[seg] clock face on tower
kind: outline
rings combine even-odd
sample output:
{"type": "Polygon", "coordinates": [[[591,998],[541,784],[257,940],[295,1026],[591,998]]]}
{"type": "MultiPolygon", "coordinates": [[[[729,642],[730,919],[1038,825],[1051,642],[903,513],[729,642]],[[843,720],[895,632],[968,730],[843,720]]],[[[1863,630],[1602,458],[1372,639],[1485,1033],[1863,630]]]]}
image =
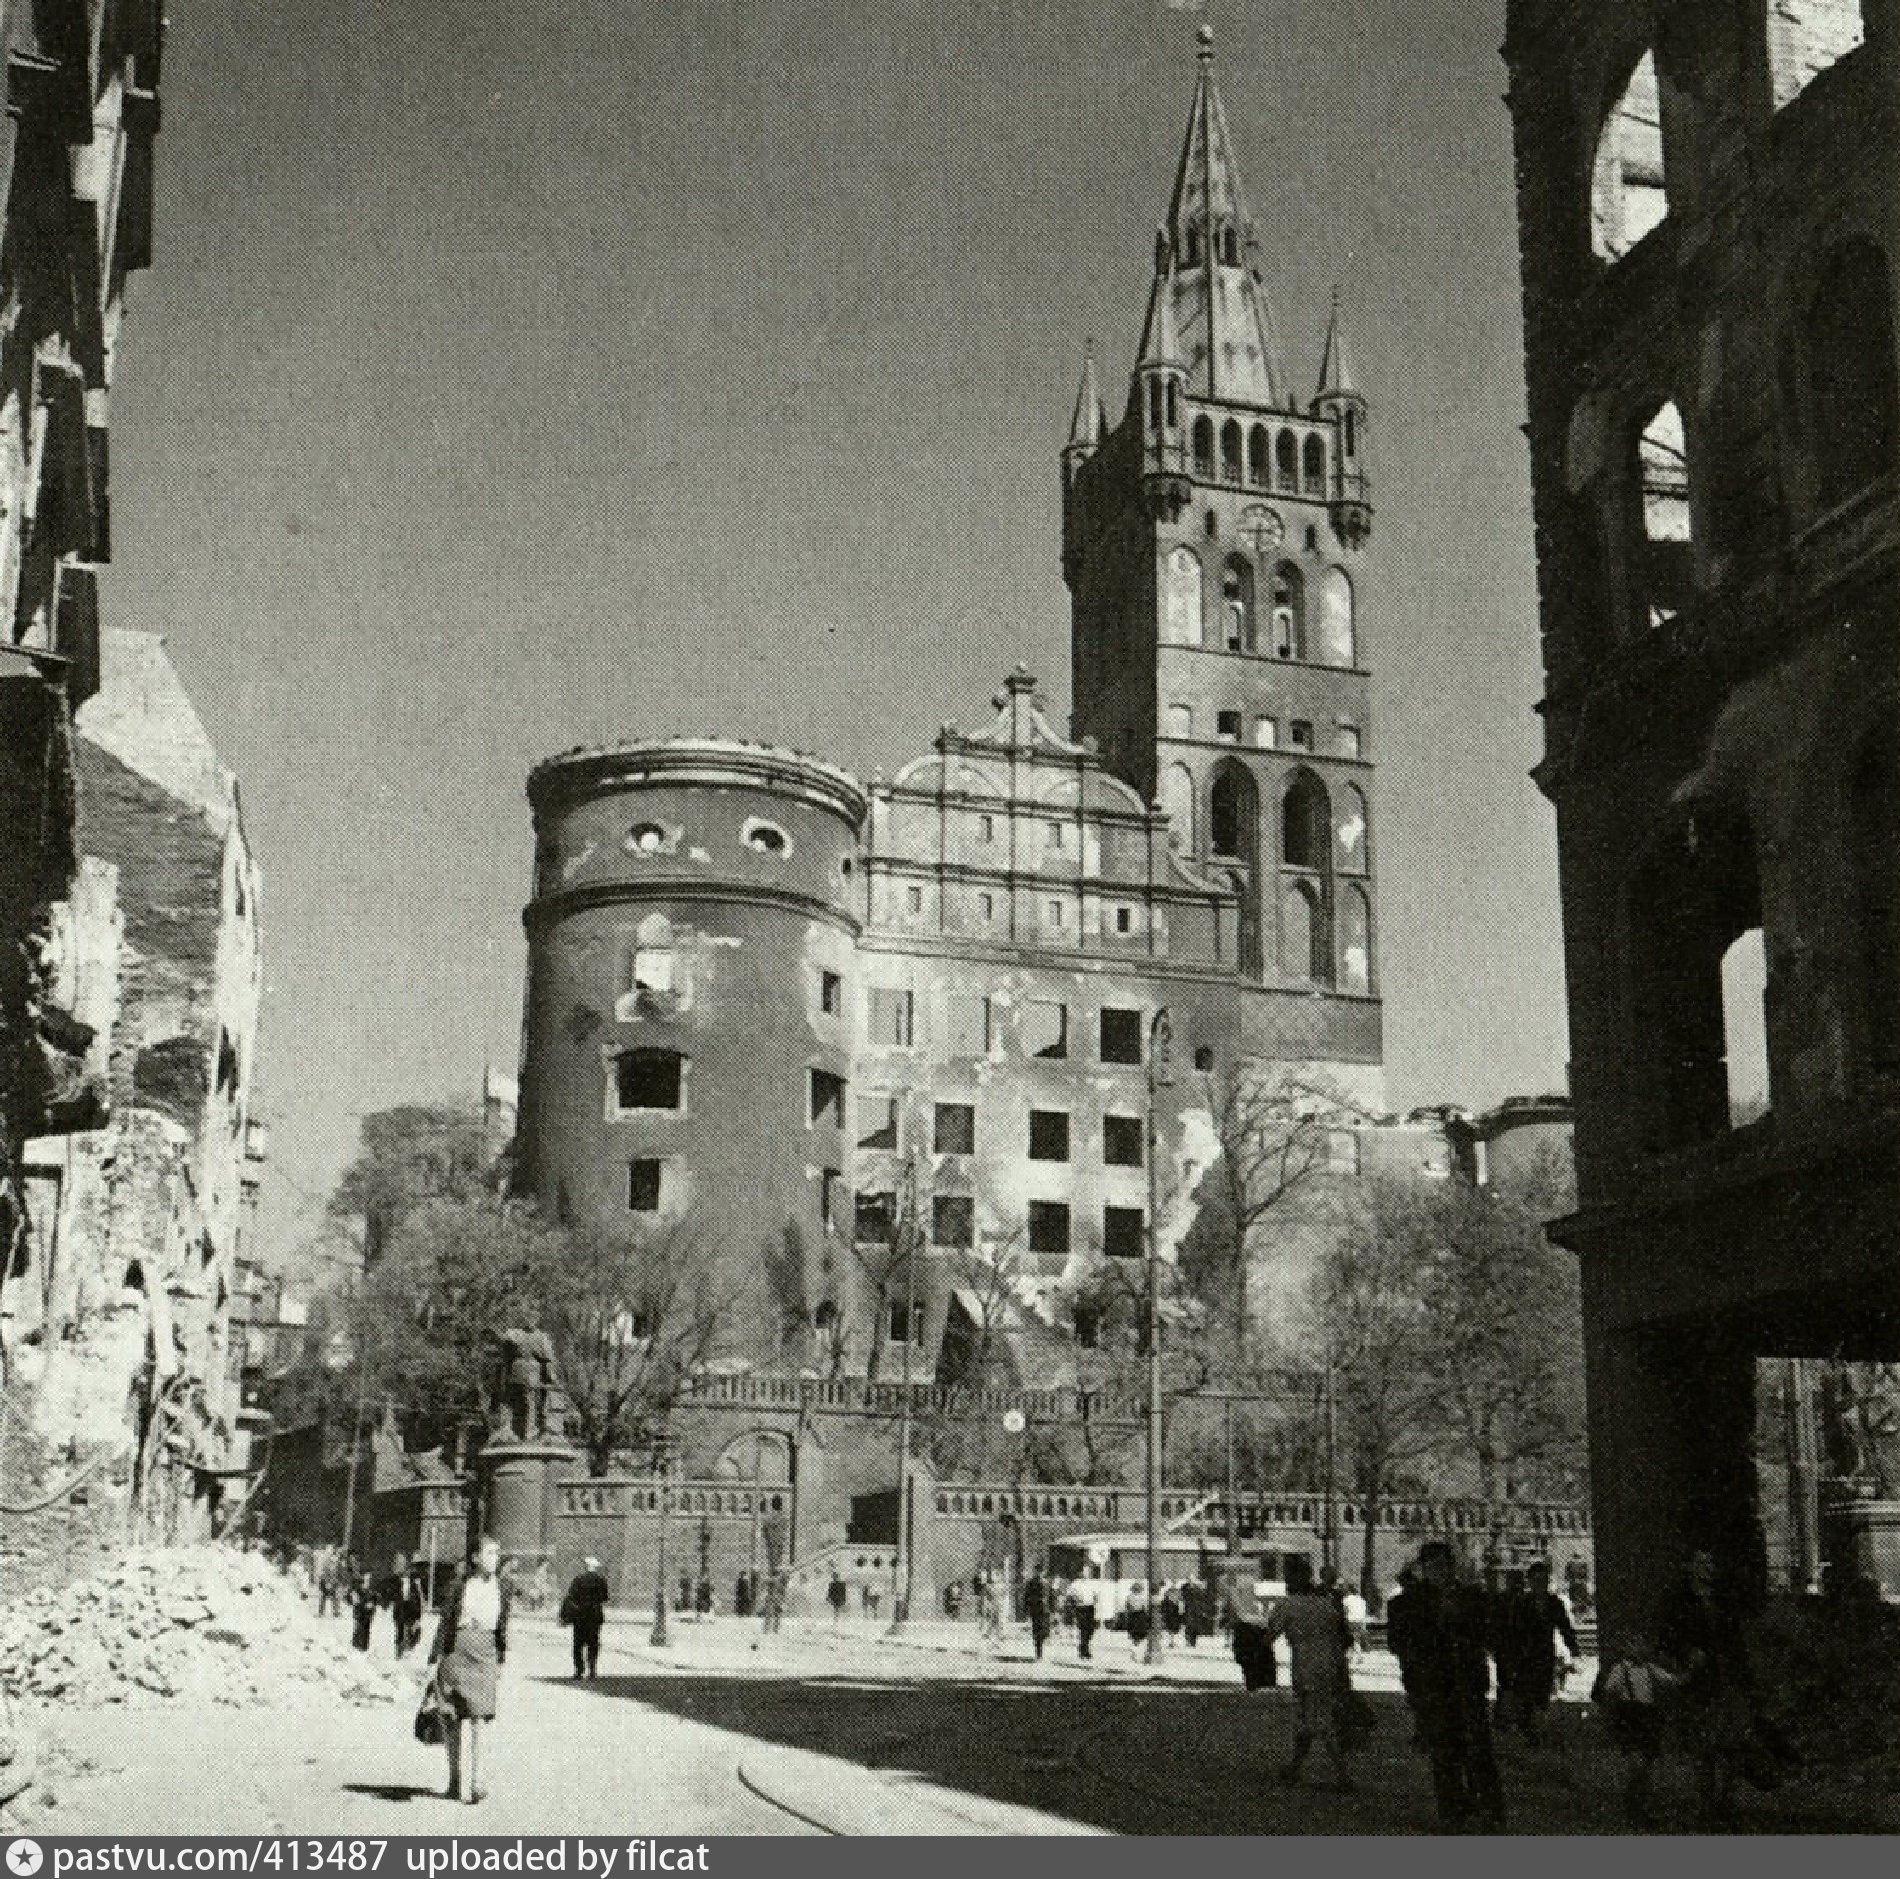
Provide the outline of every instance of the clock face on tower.
{"type": "Polygon", "coordinates": [[[1238,532],[1256,557],[1264,557],[1277,549],[1284,538],[1285,526],[1280,514],[1266,505],[1254,504],[1243,510],[1238,532]]]}

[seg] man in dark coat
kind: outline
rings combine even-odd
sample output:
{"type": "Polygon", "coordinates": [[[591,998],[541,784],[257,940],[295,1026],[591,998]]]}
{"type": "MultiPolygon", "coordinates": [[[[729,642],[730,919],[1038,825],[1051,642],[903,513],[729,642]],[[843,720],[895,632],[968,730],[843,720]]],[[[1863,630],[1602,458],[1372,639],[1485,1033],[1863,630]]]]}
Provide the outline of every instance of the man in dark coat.
{"type": "Polygon", "coordinates": [[[562,1601],[561,1616],[571,1629],[573,1673],[575,1679],[596,1677],[605,1611],[610,1599],[610,1588],[596,1557],[589,1556],[583,1559],[581,1572],[572,1580],[562,1601]]]}
{"type": "Polygon", "coordinates": [[[1461,1581],[1450,1544],[1434,1540],[1421,1549],[1416,1566],[1416,1584],[1408,1589],[1388,1633],[1431,1765],[1440,1823],[1457,1831],[1475,1826],[1498,1832],[1504,1825],[1504,1801],[1489,1727],[1489,1638],[1483,1594],[1461,1581]]]}
{"type": "Polygon", "coordinates": [[[1039,1571],[1033,1571],[1023,1585],[1024,1612],[1030,1630],[1035,1658],[1041,1659],[1049,1635],[1051,1614],[1049,1586],[1039,1571]]]}
{"type": "Polygon", "coordinates": [[[1551,1589],[1551,1568],[1541,1560],[1528,1568],[1522,1590],[1501,1594],[1496,1609],[1496,1652],[1499,1722],[1514,1724],[1527,1741],[1535,1741],[1556,1689],[1559,1641],[1571,1659],[1578,1655],[1578,1639],[1563,1600],[1551,1589]]]}

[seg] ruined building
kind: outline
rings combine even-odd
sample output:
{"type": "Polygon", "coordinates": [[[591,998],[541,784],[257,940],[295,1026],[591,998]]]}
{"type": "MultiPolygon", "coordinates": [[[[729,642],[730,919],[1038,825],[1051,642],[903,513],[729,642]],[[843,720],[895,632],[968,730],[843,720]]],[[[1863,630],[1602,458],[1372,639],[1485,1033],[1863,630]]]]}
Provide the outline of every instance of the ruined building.
{"type": "Polygon", "coordinates": [[[1104,411],[1090,361],[1063,456],[1063,566],[1073,597],[1073,736],[1052,727],[1025,673],[1008,678],[986,729],[944,732],[931,752],[871,787],[818,758],[708,738],[574,751],[541,764],[530,779],[536,838],[516,1181],[562,1217],[629,1239],[679,1221],[758,1299],[745,1354],[864,1377],[932,1376],[982,1313],[985,1276],[1067,1338],[1091,1272],[1143,1259],[1152,1222],[1167,1251],[1193,1211],[1189,1196],[1216,1149],[1209,1091],[1246,1067],[1270,1067],[1374,1111],[1382,1100],[1372,759],[1366,663],[1367,417],[1336,306],[1314,372],[1295,384],[1267,310],[1266,252],[1247,205],[1205,44],[1136,361],[1118,418],[1104,411]],[[915,1217],[928,1252],[897,1259],[905,1217],[915,1217]],[[1151,1186],[1146,1132],[1152,1094],[1159,1147],[1151,1186]]]}
{"type": "Polygon", "coordinates": [[[1900,1357],[1900,891],[1895,709],[1900,703],[1900,433],[1893,259],[1900,254],[1900,15],[1892,0],[1513,1],[1506,50],[1516,145],[1548,744],[1537,778],[1556,807],[1568,968],[1579,1209],[1559,1230],[1582,1259],[1602,1605],[1613,1628],[1646,1624],[1671,1564],[1690,1543],[1712,1547],[1741,1583],[1760,1584],[1764,1562],[1751,1444],[1760,1360],[1900,1357]]]}

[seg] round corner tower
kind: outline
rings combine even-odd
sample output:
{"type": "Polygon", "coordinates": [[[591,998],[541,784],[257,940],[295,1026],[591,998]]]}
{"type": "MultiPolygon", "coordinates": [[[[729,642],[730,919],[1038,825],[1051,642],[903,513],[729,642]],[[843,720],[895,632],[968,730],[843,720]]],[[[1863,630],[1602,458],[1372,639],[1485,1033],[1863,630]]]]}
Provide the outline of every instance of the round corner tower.
{"type": "Polygon", "coordinates": [[[536,838],[533,895],[524,913],[528,955],[516,1184],[561,1220],[640,1246],[665,1236],[718,1263],[721,1293],[746,1300],[735,1342],[768,1345],[791,1308],[808,1317],[841,1289],[844,1275],[826,1272],[827,1228],[844,1198],[845,1092],[849,1069],[865,793],[846,771],[795,753],[721,740],[675,740],[566,753],[537,765],[528,782],[536,838]],[[801,1298],[771,1298],[766,1272],[801,1298]]]}

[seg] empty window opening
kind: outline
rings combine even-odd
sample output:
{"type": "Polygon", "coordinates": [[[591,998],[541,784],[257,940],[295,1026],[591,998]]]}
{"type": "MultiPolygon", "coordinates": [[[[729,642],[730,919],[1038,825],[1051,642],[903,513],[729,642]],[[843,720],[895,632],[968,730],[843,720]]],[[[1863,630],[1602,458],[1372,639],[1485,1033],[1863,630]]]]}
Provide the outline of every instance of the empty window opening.
{"type": "Polygon", "coordinates": [[[1288,866],[1318,871],[1325,868],[1332,844],[1330,807],[1325,787],[1311,772],[1302,770],[1290,782],[1283,799],[1282,832],[1282,861],[1288,866]]]}
{"type": "Polygon", "coordinates": [[[1321,582],[1318,615],[1318,659],[1321,664],[1350,669],[1356,662],[1356,644],[1353,585],[1344,569],[1335,567],[1327,570],[1321,582]]]}
{"type": "Polygon", "coordinates": [[[1892,474],[1900,460],[1900,390],[1896,386],[1891,281],[1886,255],[1871,241],[1857,240],[1843,244],[1828,257],[1806,322],[1819,491],[1823,507],[1835,507],[1881,477],[1892,474]]]}
{"type": "Polygon", "coordinates": [[[869,995],[869,1030],[871,1044],[891,1047],[908,1048],[914,1045],[914,999],[910,990],[897,988],[872,988],[869,995]]]}
{"type": "Polygon", "coordinates": [[[913,1302],[897,1300],[891,1302],[888,1313],[889,1341],[895,1345],[908,1345],[919,1340],[921,1329],[921,1307],[913,1302]]]}
{"type": "Polygon", "coordinates": [[[1254,651],[1256,642],[1254,574],[1251,563],[1243,556],[1228,556],[1223,569],[1223,620],[1226,648],[1231,651],[1254,651]]]}
{"type": "Polygon", "coordinates": [[[1045,1059],[1065,1059],[1068,1055],[1068,1009],[1062,1002],[1031,999],[1024,1002],[1022,1014],[1022,1042],[1025,1055],[1045,1059]]]}
{"type": "Polygon", "coordinates": [[[628,974],[630,990],[662,996],[671,996],[675,990],[677,960],[674,928],[665,915],[655,913],[642,920],[637,929],[628,974]]]}
{"type": "Polygon", "coordinates": [[[1141,1208],[1106,1207],[1103,1216],[1103,1252],[1107,1257],[1119,1259],[1141,1259],[1145,1252],[1145,1217],[1141,1208]]]}
{"type": "Polygon", "coordinates": [[[1125,936],[1131,934],[1134,927],[1133,910],[1125,906],[1117,906],[1114,910],[1114,929],[1117,934],[1125,936]]]}
{"type": "Polygon", "coordinates": [[[1206,537],[1210,540],[1217,539],[1219,534],[1219,519],[1216,511],[1211,507],[1204,512],[1204,530],[1206,537]]]}
{"type": "Polygon", "coordinates": [[[1237,484],[1243,481],[1243,433],[1238,422],[1230,419],[1223,425],[1221,433],[1221,472],[1223,480],[1237,484]]]}
{"type": "Polygon", "coordinates": [[[1217,713],[1216,729],[1218,738],[1223,741],[1239,743],[1242,734],[1243,722],[1242,713],[1237,710],[1225,710],[1217,713]]]}
{"type": "Polygon", "coordinates": [[[1137,1009],[1104,1007],[1100,1014],[1100,1057],[1102,1062],[1112,1064],[1137,1065],[1143,1061],[1142,1013],[1137,1009]]]}
{"type": "Polygon", "coordinates": [[[1251,865],[1255,859],[1258,817],[1258,788],[1252,775],[1240,762],[1228,760],[1217,771],[1210,793],[1210,835],[1212,850],[1218,855],[1237,858],[1251,865]]]}
{"type": "Polygon", "coordinates": [[[1069,1156],[1070,1118],[1066,1112],[1031,1110],[1029,1117],[1029,1159],[1050,1162],[1068,1162],[1069,1156]]]}
{"type": "Polygon", "coordinates": [[[825,970],[820,972],[820,1011],[828,1015],[838,1015],[842,1009],[842,978],[838,973],[825,970]]]}
{"type": "Polygon", "coordinates": [[[633,1212],[650,1213],[659,1211],[661,1205],[662,1161],[651,1158],[637,1158],[628,1163],[628,1209],[633,1212]]]}
{"type": "Polygon", "coordinates": [[[1067,1204],[1049,1201],[1031,1201],[1028,1206],[1029,1250],[1035,1254],[1066,1255],[1070,1249],[1070,1210],[1067,1204]]]}
{"type": "Polygon", "coordinates": [[[1646,50],[1635,66],[1624,89],[1602,123],[1592,172],[1591,233],[1593,251],[1602,259],[1613,262],[1628,252],[1664,219],[1668,211],[1657,74],[1653,52],[1646,50]]]}
{"type": "Polygon", "coordinates": [[[946,1017],[948,1054],[954,1057],[979,1057],[988,1055],[994,1041],[991,1004],[987,995],[954,993],[946,999],[946,1017]]]}
{"type": "Polygon", "coordinates": [[[1144,1166],[1144,1124],[1141,1118],[1132,1116],[1106,1115],[1103,1122],[1104,1136],[1104,1165],[1119,1167],[1138,1168],[1144,1166]]]}
{"type": "Polygon", "coordinates": [[[1298,490],[1298,445],[1294,433],[1285,429],[1277,434],[1275,445],[1275,456],[1277,480],[1281,487],[1288,490],[1298,490]]]}
{"type": "Polygon", "coordinates": [[[881,1092],[860,1092],[856,1105],[857,1146],[866,1149],[896,1150],[898,1146],[898,1121],[896,1097],[892,1094],[881,1092]]]}
{"type": "Polygon", "coordinates": [[[1672,401],[1664,403],[1641,429],[1637,449],[1642,521],[1641,577],[1648,624],[1662,624],[1689,603],[1693,586],[1693,551],[1686,441],[1679,409],[1672,401]]]}
{"type": "Polygon", "coordinates": [[[1767,0],[1766,19],[1768,51],[1775,109],[1779,109],[1793,100],[1818,76],[1865,42],[1861,0],[1767,0]]]}
{"type": "Polygon", "coordinates": [[[1085,1350],[1093,1350],[1099,1347],[1101,1313],[1093,1306],[1077,1303],[1072,1310],[1073,1333],[1078,1347],[1085,1350]]]}
{"type": "Polygon", "coordinates": [[[1299,719],[1291,720],[1289,728],[1289,740],[1291,748],[1303,751],[1310,751],[1314,749],[1313,727],[1311,721],[1299,719]]]}
{"type": "Polygon", "coordinates": [[[753,819],[744,826],[742,837],[747,847],[764,854],[780,857],[789,854],[792,846],[790,837],[784,829],[773,823],[760,819],[753,819]]]}
{"type": "Polygon", "coordinates": [[[1211,1047],[1202,1046],[1195,1049],[1193,1055],[1193,1063],[1196,1072],[1209,1073],[1214,1069],[1214,1053],[1211,1047]]]}
{"type": "Polygon", "coordinates": [[[618,1109],[678,1111],[682,1106],[685,1059],[680,1053],[654,1049],[638,1049],[619,1053],[615,1060],[615,1089],[618,1109]]]}
{"type": "Polygon", "coordinates": [[[923,891],[921,886],[913,884],[906,888],[906,911],[911,914],[921,914],[923,906],[923,891]]]}
{"type": "Polygon", "coordinates": [[[1264,487],[1270,482],[1271,445],[1268,431],[1264,425],[1255,425],[1248,434],[1248,481],[1255,486],[1264,487]]]}
{"type": "Polygon", "coordinates": [[[1889,1074],[1900,1068],[1900,740],[1891,721],[1892,701],[1881,707],[1887,716],[1864,745],[1850,781],[1849,827],[1860,942],[1861,1007],[1866,1014],[1868,1063],[1874,1071],[1889,1074]]]}
{"type": "Polygon", "coordinates": [[[1720,966],[1725,1070],[1729,1127],[1740,1127],[1761,1117],[1769,1109],[1769,1066],[1765,1023],[1766,959],[1763,929],[1754,926],[1734,940],[1723,955],[1720,966]]]}
{"type": "Polygon", "coordinates": [[[932,1202],[931,1238],[934,1244],[947,1248],[968,1250],[975,1245],[975,1208],[973,1196],[935,1195],[932,1202]]]}
{"type": "Polygon", "coordinates": [[[1066,924],[1066,910],[1065,903],[1059,900],[1050,900],[1047,904],[1047,914],[1049,925],[1053,928],[1060,929],[1066,924]]]}
{"type": "Polygon", "coordinates": [[[935,1105],[933,1127],[933,1150],[939,1154],[971,1155],[975,1153],[975,1127],[976,1113],[974,1105],[961,1103],[939,1103],[935,1105]]]}
{"type": "Polygon", "coordinates": [[[895,1196],[890,1191],[870,1192],[856,1195],[854,1214],[854,1236],[860,1242],[879,1245],[891,1245],[895,1232],[895,1196]]]}
{"type": "Polygon", "coordinates": [[[1275,567],[1273,597],[1275,655],[1282,659],[1303,660],[1306,656],[1304,580],[1298,565],[1284,561],[1275,567]]]}
{"type": "Polygon", "coordinates": [[[843,1076],[824,1070],[813,1069],[809,1071],[808,1108],[809,1119],[813,1125],[843,1128],[845,1113],[846,1081],[843,1076]]]}
{"type": "Polygon", "coordinates": [[[1215,435],[1212,420],[1204,414],[1195,420],[1192,430],[1192,454],[1194,475],[1211,481],[1214,474],[1215,435]]]}
{"type": "Polygon", "coordinates": [[[1323,441],[1318,434],[1307,434],[1302,451],[1304,492],[1309,495],[1323,494],[1326,486],[1326,453],[1323,441]]]}

